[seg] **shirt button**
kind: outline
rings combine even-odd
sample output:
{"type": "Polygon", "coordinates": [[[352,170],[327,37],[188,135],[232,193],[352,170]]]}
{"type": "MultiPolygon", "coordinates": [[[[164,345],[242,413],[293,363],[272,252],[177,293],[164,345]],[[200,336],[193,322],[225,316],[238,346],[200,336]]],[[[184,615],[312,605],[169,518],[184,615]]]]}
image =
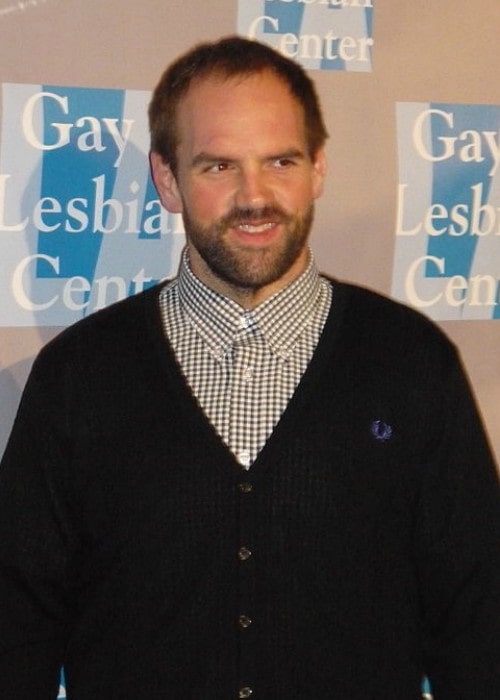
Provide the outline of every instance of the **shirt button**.
{"type": "Polygon", "coordinates": [[[252,621],[248,616],[244,615],[240,615],[238,619],[238,623],[241,628],[245,629],[249,627],[252,623],[252,621]]]}
{"type": "Polygon", "coordinates": [[[238,552],[238,556],[241,561],[245,561],[251,557],[252,553],[247,547],[241,547],[238,552]]]}
{"type": "Polygon", "coordinates": [[[243,493],[249,493],[253,491],[253,484],[252,484],[248,482],[243,482],[239,484],[238,485],[239,490],[243,493]]]}
{"type": "Polygon", "coordinates": [[[237,453],[237,458],[239,462],[243,467],[248,468],[250,465],[251,460],[250,459],[250,452],[247,450],[241,450],[241,451],[237,453]]]}
{"type": "Polygon", "coordinates": [[[242,372],[242,377],[244,382],[246,383],[250,382],[253,377],[253,372],[251,368],[249,367],[245,367],[242,372]]]}
{"type": "Polygon", "coordinates": [[[253,690],[248,687],[244,687],[240,689],[238,697],[241,699],[244,698],[248,698],[253,694],[253,690]]]}
{"type": "Polygon", "coordinates": [[[238,324],[240,329],[248,329],[251,323],[251,315],[247,312],[239,317],[238,324]]]}

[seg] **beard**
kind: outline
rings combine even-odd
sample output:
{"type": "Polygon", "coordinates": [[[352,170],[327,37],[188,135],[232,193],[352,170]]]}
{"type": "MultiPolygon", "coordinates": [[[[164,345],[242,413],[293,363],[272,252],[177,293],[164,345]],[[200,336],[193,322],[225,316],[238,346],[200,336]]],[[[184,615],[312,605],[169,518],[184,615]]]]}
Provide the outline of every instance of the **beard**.
{"type": "Polygon", "coordinates": [[[217,220],[210,227],[204,227],[190,217],[185,207],[183,214],[184,227],[189,241],[212,272],[220,279],[239,289],[253,291],[277,281],[286,274],[305,247],[313,222],[314,210],[312,204],[303,216],[289,215],[279,207],[269,206],[258,208],[235,208],[225,216],[217,220]],[[260,247],[249,247],[231,241],[227,234],[228,229],[243,224],[258,225],[265,220],[281,224],[284,233],[269,245],[260,247]]]}

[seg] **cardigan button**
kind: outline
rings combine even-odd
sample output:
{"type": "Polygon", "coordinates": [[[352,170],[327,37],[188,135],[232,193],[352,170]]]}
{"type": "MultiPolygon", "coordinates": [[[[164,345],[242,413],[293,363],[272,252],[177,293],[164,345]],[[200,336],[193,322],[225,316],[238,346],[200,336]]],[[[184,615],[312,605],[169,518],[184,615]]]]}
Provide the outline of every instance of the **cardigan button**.
{"type": "Polygon", "coordinates": [[[238,621],[240,627],[244,629],[248,628],[252,623],[252,619],[247,616],[243,614],[239,616],[238,621]]]}
{"type": "Polygon", "coordinates": [[[243,482],[238,485],[239,490],[243,493],[249,493],[253,491],[253,484],[249,482],[243,482]]]}
{"type": "Polygon", "coordinates": [[[238,556],[241,561],[245,561],[249,559],[252,555],[252,552],[246,547],[241,547],[238,552],[238,556]]]}
{"type": "Polygon", "coordinates": [[[253,693],[253,690],[249,687],[244,687],[240,689],[238,697],[241,699],[245,698],[249,698],[253,693]]]}

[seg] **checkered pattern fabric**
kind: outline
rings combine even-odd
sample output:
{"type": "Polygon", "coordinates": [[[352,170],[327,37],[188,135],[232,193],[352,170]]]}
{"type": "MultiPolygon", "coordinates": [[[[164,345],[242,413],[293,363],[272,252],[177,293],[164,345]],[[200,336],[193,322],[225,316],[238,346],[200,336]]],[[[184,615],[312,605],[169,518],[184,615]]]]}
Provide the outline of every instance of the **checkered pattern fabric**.
{"type": "Polygon", "coordinates": [[[250,468],[286,407],[314,352],[328,314],[331,302],[331,285],[319,276],[312,257],[307,269],[297,280],[252,310],[245,310],[239,304],[209,289],[191,272],[186,251],[182,259],[179,275],[161,291],[160,304],[165,333],[169,339],[186,380],[205,414],[221,438],[244,468],[250,468]]]}

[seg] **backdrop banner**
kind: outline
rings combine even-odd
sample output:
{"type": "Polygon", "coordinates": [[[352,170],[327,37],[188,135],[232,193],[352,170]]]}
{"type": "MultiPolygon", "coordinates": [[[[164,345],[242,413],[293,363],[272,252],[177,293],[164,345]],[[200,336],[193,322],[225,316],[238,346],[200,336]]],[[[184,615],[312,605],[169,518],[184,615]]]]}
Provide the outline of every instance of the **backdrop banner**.
{"type": "Polygon", "coordinates": [[[397,117],[399,165],[395,258],[392,295],[424,311],[435,320],[468,320],[500,319],[500,106],[400,103],[397,107],[397,117]]]}
{"type": "Polygon", "coordinates": [[[91,89],[35,85],[4,84],[0,165],[0,258],[3,264],[0,279],[0,326],[63,326],[126,296],[140,291],[175,272],[184,238],[181,217],[162,210],[149,175],[147,109],[150,93],[143,91],[91,89]]]}
{"type": "Polygon", "coordinates": [[[372,67],[373,27],[373,0],[238,0],[238,33],[269,44],[285,55],[296,60],[306,68],[320,70],[370,71],[372,67]]]}

